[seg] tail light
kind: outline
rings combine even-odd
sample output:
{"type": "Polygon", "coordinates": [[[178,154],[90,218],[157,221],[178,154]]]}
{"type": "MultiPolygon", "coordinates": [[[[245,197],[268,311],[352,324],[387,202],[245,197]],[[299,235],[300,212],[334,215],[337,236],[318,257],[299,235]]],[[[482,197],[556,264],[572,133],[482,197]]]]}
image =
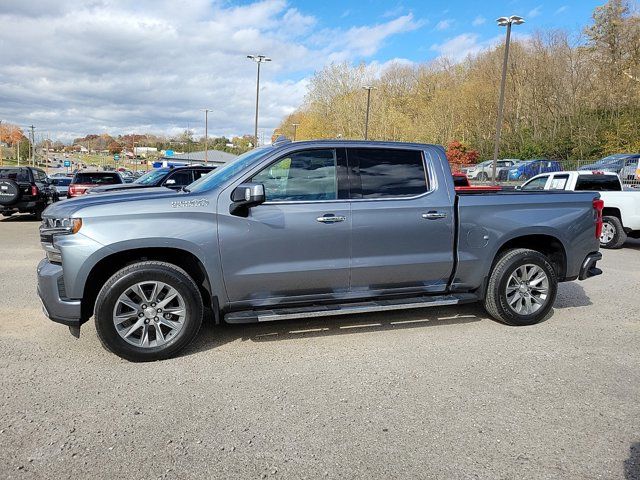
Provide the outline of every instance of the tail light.
{"type": "Polygon", "coordinates": [[[31,196],[37,196],[39,192],[38,191],[38,187],[36,185],[32,185],[31,188],[31,196]]]}
{"type": "Polygon", "coordinates": [[[77,189],[75,185],[70,185],[68,189],[68,192],[69,196],[75,196],[79,194],[79,190],[77,189]]]}
{"type": "Polygon", "coordinates": [[[596,226],[595,235],[597,239],[601,239],[600,238],[602,232],[603,224],[603,219],[602,214],[604,206],[604,201],[600,199],[593,199],[593,207],[596,213],[596,226]]]}

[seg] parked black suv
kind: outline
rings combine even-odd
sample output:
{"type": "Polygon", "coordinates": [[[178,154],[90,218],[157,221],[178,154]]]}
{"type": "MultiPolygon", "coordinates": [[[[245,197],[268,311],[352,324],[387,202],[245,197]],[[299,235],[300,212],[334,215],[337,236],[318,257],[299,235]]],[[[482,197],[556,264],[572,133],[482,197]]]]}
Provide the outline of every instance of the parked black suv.
{"type": "Polygon", "coordinates": [[[215,169],[214,166],[197,166],[165,167],[152,170],[131,183],[115,185],[109,185],[91,188],[88,194],[121,191],[130,191],[133,189],[157,187],[163,186],[171,189],[178,190],[186,186],[215,169]]]}
{"type": "Polygon", "coordinates": [[[28,167],[0,167],[0,213],[5,217],[10,216],[15,213],[34,213],[39,220],[43,211],[51,201],[51,191],[49,179],[44,171],[38,168],[28,167]]]}

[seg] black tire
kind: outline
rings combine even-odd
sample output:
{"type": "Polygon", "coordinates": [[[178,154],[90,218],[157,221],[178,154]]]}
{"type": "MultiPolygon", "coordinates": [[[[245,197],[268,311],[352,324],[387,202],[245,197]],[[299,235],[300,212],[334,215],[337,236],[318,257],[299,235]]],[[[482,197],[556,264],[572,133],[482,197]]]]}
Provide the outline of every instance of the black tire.
{"type": "Polygon", "coordinates": [[[202,323],[203,311],[203,301],[198,287],[191,277],[182,269],[172,264],[158,261],[144,261],[125,267],[112,276],[101,289],[96,301],[95,310],[95,320],[98,336],[103,346],[109,351],[127,360],[135,362],[155,361],[169,358],[174,356],[186,347],[197,335],[202,323]],[[113,320],[114,308],[119,297],[131,286],[143,281],[159,281],[171,286],[180,294],[184,302],[186,312],[181,329],[176,335],[161,346],[149,347],[137,347],[124,340],[117,331],[113,320]]]}
{"type": "Polygon", "coordinates": [[[488,174],[484,172],[481,172],[478,177],[479,181],[487,181],[489,178],[488,174]]]}
{"type": "Polygon", "coordinates": [[[33,211],[34,217],[35,215],[36,220],[41,221],[42,219],[42,215],[46,207],[44,206],[39,206],[33,211]]]}
{"type": "Polygon", "coordinates": [[[508,325],[523,326],[536,324],[545,318],[553,306],[557,293],[557,274],[545,255],[537,251],[528,249],[513,249],[505,252],[498,258],[491,272],[484,301],[484,306],[487,312],[494,318],[508,325]],[[546,275],[548,283],[548,289],[544,303],[538,310],[528,315],[517,313],[509,304],[507,300],[507,283],[514,272],[519,268],[526,265],[534,265],[540,268],[546,275]]]}
{"type": "Polygon", "coordinates": [[[529,179],[529,176],[527,174],[523,174],[517,179],[520,181],[525,181],[529,179]]]}
{"type": "Polygon", "coordinates": [[[15,181],[7,179],[0,179],[0,205],[11,205],[17,202],[21,195],[20,187],[15,181]]]}
{"type": "Polygon", "coordinates": [[[614,216],[603,216],[603,234],[600,239],[600,247],[608,249],[620,249],[627,240],[627,235],[619,218],[614,216]],[[607,228],[613,229],[613,236],[607,241],[603,236],[607,228]]]}

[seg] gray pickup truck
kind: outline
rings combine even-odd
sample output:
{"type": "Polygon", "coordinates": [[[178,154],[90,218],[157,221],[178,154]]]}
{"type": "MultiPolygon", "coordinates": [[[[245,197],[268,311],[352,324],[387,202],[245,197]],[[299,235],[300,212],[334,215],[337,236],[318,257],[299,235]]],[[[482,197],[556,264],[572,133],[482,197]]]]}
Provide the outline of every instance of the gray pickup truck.
{"type": "Polygon", "coordinates": [[[482,302],[490,316],[510,325],[532,325],[544,318],[553,306],[558,282],[587,278],[601,273],[597,267],[602,204],[596,192],[495,192],[464,188],[457,192],[442,146],[418,144],[344,141],[282,142],[250,151],[178,192],[163,188],[85,196],[53,204],[45,211],[40,233],[46,256],[38,266],[38,292],[49,319],[69,326],[72,333],[78,337],[81,325],[94,315],[99,338],[108,350],[131,361],[157,360],[175,355],[194,339],[206,313],[217,322],[242,323],[482,302]]]}

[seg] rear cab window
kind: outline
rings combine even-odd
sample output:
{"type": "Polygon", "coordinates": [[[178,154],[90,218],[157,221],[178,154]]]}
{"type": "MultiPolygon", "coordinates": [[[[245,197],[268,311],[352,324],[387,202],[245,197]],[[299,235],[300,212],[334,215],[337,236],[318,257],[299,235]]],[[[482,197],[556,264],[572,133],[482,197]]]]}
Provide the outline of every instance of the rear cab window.
{"type": "Polygon", "coordinates": [[[404,198],[418,196],[430,191],[422,152],[418,150],[409,150],[377,148],[347,148],[348,161],[351,169],[359,172],[351,197],[355,199],[404,198]]]}
{"type": "Polygon", "coordinates": [[[73,183],[76,184],[107,185],[110,184],[121,184],[122,180],[118,174],[113,172],[86,172],[84,173],[77,173],[74,178],[73,183]]]}
{"type": "Polygon", "coordinates": [[[622,191],[622,185],[617,175],[604,175],[590,174],[588,175],[579,175],[576,182],[575,191],[622,191]]]}
{"type": "Polygon", "coordinates": [[[569,179],[569,175],[565,174],[559,175],[554,175],[551,180],[549,190],[565,190],[569,179]]]}

